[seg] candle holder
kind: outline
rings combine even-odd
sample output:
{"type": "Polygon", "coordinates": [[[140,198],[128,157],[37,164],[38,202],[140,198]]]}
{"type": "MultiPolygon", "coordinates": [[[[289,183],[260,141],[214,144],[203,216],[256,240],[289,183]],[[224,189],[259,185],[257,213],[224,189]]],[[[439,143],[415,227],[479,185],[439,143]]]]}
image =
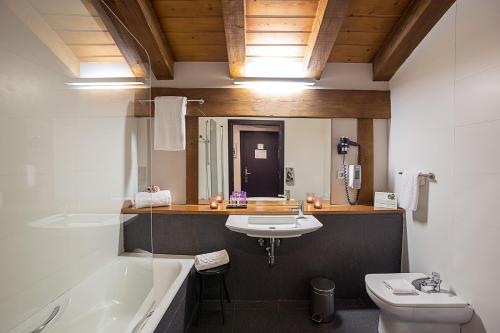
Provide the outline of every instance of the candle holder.
{"type": "Polygon", "coordinates": [[[309,193],[306,193],[306,202],[310,204],[313,203],[314,203],[315,194],[311,192],[307,192],[309,193]]]}
{"type": "Polygon", "coordinates": [[[223,201],[223,194],[220,192],[218,192],[215,197],[215,201],[217,201],[217,203],[222,203],[223,201]]]}
{"type": "Polygon", "coordinates": [[[321,198],[316,198],[314,201],[314,208],[317,209],[321,209],[322,207],[322,202],[321,198]]]}
{"type": "Polygon", "coordinates": [[[213,209],[217,209],[219,205],[218,201],[214,198],[211,198],[210,201],[210,208],[213,209]]]}

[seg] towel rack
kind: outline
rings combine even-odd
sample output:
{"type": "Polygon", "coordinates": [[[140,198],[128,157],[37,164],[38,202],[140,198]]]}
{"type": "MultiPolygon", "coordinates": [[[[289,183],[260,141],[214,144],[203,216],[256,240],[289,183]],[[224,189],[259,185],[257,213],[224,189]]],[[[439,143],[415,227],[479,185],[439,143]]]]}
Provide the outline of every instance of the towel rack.
{"type": "MultiPolygon", "coordinates": [[[[433,173],[419,173],[419,175],[417,176],[422,177],[433,181],[436,180],[435,174],[433,173]]],[[[400,175],[401,175],[404,173],[400,171],[400,172],[397,173],[400,175]]]]}
{"type": "MultiPolygon", "coordinates": [[[[204,99],[187,99],[187,102],[196,102],[201,105],[205,103],[204,99]]],[[[149,103],[154,102],[154,100],[139,100],[140,103],[149,103]]]]}

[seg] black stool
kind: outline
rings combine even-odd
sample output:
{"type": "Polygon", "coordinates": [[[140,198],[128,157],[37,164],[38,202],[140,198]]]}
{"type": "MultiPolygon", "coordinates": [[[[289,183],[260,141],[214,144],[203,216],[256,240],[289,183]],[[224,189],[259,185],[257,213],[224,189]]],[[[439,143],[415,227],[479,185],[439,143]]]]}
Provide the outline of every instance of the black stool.
{"type": "Polygon", "coordinates": [[[229,264],[224,265],[209,269],[196,272],[200,275],[199,303],[196,320],[197,324],[201,313],[201,309],[203,300],[203,284],[205,276],[217,276],[218,278],[220,302],[222,318],[222,323],[225,324],[224,311],[223,303],[224,299],[223,292],[228,302],[231,302],[228,291],[226,285],[225,278],[225,274],[229,268],[229,264]]]}

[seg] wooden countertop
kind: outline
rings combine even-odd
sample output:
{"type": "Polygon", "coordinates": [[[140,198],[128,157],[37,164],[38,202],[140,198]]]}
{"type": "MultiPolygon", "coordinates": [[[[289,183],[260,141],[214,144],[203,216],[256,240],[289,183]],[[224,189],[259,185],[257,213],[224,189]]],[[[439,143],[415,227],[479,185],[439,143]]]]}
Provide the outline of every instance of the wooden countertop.
{"type": "MultiPolygon", "coordinates": [[[[208,204],[188,205],[173,205],[166,207],[158,207],[152,208],[153,214],[178,214],[223,215],[285,215],[290,214],[290,206],[295,207],[295,205],[291,205],[284,202],[280,204],[275,204],[268,205],[259,203],[249,203],[247,209],[231,209],[225,208],[225,202],[217,209],[211,209],[208,204]]],[[[316,215],[321,214],[404,214],[404,209],[389,210],[383,209],[376,209],[372,206],[362,205],[331,205],[327,202],[323,202],[323,208],[319,209],[314,208],[312,204],[305,204],[304,213],[316,215]]],[[[122,214],[147,214],[151,212],[150,208],[142,208],[138,209],[131,207],[129,201],[122,210],[122,214]]]]}

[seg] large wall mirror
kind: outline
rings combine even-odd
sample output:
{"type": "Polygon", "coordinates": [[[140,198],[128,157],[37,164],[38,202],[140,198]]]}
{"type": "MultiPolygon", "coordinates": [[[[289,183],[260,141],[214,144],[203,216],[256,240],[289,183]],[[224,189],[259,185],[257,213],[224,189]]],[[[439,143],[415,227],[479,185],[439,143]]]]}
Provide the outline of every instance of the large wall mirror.
{"type": "Polygon", "coordinates": [[[288,192],[291,199],[303,200],[309,191],[324,199],[330,199],[331,125],[331,119],[296,118],[276,119],[248,118],[200,117],[199,122],[199,176],[198,191],[200,200],[204,200],[223,192],[225,199],[234,191],[245,191],[250,199],[259,200],[281,200],[288,192]]]}

